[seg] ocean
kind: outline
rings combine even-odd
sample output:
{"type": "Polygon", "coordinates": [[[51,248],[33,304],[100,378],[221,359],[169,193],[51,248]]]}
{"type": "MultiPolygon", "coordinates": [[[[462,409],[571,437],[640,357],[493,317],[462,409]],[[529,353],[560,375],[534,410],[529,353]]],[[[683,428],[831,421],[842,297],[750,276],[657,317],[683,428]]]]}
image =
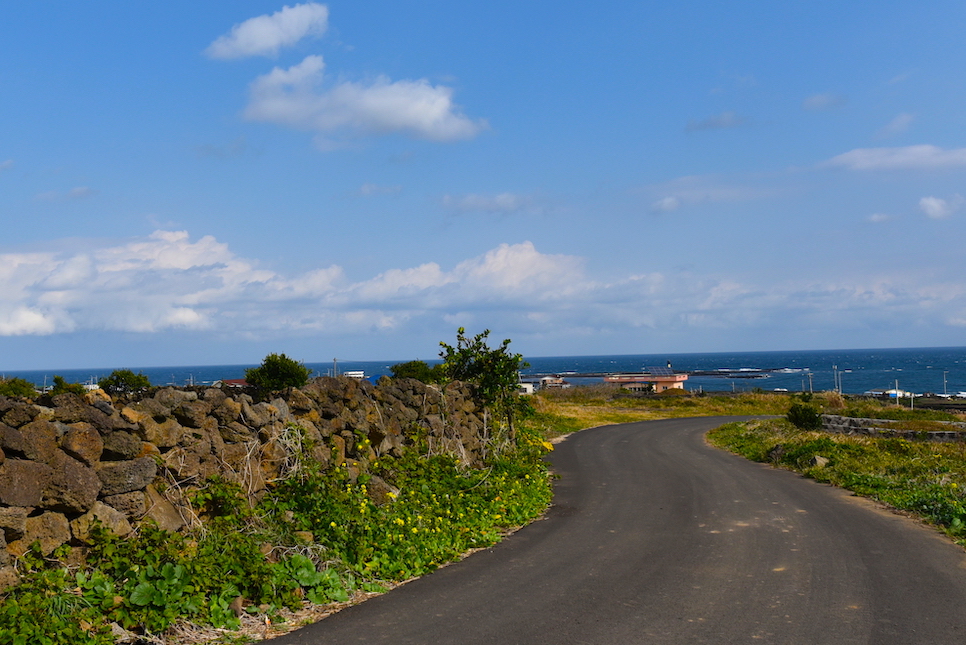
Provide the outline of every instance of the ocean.
{"type": "MultiPolygon", "coordinates": [[[[521,372],[525,379],[547,374],[560,374],[575,385],[601,382],[601,376],[578,376],[614,372],[639,372],[650,367],[665,367],[670,361],[674,370],[692,373],[685,385],[688,390],[717,391],[747,391],[759,388],[764,390],[813,391],[833,390],[838,383],[842,392],[858,394],[874,389],[898,389],[919,393],[954,394],[966,391],[966,347],[946,348],[867,349],[626,355],[526,357],[531,366],[521,372]]],[[[146,374],[153,385],[209,384],[217,380],[243,378],[245,370],[256,365],[200,365],[156,367],[117,366],[146,374]]],[[[23,378],[40,386],[51,383],[55,373],[70,382],[89,383],[109,375],[116,367],[6,372],[2,376],[23,378]]],[[[317,376],[360,369],[372,380],[391,374],[390,366],[401,361],[362,361],[340,360],[336,363],[305,363],[317,376]]]]}

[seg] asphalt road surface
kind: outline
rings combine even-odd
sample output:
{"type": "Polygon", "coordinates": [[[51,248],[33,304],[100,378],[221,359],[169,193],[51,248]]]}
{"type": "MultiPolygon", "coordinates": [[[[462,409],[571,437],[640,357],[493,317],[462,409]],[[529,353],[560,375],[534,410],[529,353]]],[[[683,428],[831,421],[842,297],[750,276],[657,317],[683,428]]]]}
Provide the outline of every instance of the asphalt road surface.
{"type": "Polygon", "coordinates": [[[698,643],[867,644],[966,644],[966,554],[934,531],[836,489],[710,448],[703,441],[704,432],[726,420],[705,418],[643,422],[583,431],[559,444],[551,459],[558,478],[554,503],[546,518],[521,530],[497,546],[277,640],[273,644],[385,643],[452,644],[693,644],[698,643]]]}

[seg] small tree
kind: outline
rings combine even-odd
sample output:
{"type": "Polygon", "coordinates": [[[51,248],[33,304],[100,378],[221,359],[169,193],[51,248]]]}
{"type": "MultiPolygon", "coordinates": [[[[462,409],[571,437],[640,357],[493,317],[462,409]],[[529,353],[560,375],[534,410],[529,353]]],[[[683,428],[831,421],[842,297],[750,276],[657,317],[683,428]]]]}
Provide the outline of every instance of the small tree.
{"type": "Polygon", "coordinates": [[[392,365],[390,369],[394,378],[413,378],[426,383],[437,383],[444,379],[442,365],[429,366],[425,361],[417,360],[392,365]]]}
{"type": "Polygon", "coordinates": [[[820,410],[810,403],[800,403],[796,402],[791,405],[785,418],[796,427],[803,430],[819,430],[822,426],[822,418],[820,410]]]}
{"type": "Polygon", "coordinates": [[[53,385],[49,393],[52,397],[60,394],[71,393],[79,395],[83,395],[86,393],[86,389],[82,384],[76,383],[67,383],[65,379],[62,376],[56,375],[53,378],[53,385]]]}
{"type": "Polygon", "coordinates": [[[132,371],[127,369],[115,370],[107,377],[103,378],[98,381],[98,386],[110,395],[127,394],[147,389],[152,386],[147,376],[140,372],[136,374],[132,371]]]}
{"type": "Polygon", "coordinates": [[[245,374],[246,382],[263,390],[270,391],[282,390],[288,387],[300,387],[306,384],[312,371],[302,363],[288,357],[284,354],[271,354],[267,356],[259,367],[246,369],[245,374]]]}
{"type": "Polygon", "coordinates": [[[37,390],[34,384],[22,378],[15,377],[8,379],[0,378],[0,395],[27,398],[32,398],[37,396],[37,390]]]}
{"type": "Polygon", "coordinates": [[[446,378],[474,383],[479,397],[484,406],[490,407],[506,421],[512,439],[514,435],[514,419],[520,407],[516,392],[519,370],[530,365],[523,360],[522,355],[509,352],[510,339],[505,339],[498,348],[492,349],[485,342],[491,330],[485,330],[471,339],[465,336],[465,328],[459,327],[457,334],[457,345],[454,347],[442,342],[440,355],[443,360],[442,371],[446,378]]]}

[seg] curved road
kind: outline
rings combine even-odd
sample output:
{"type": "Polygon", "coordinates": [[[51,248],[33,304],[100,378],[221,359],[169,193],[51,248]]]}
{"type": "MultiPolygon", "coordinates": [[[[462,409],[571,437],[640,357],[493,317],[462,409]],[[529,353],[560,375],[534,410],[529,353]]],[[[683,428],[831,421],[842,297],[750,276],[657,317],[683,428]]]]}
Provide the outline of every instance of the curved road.
{"type": "Polygon", "coordinates": [[[374,643],[465,644],[693,644],[698,643],[867,644],[958,644],[966,642],[966,554],[933,531],[841,491],[710,448],[703,443],[703,432],[728,420],[703,418],[643,422],[583,431],[558,444],[551,461],[558,475],[554,504],[545,519],[528,526],[495,547],[277,640],[273,644],[374,643]]]}

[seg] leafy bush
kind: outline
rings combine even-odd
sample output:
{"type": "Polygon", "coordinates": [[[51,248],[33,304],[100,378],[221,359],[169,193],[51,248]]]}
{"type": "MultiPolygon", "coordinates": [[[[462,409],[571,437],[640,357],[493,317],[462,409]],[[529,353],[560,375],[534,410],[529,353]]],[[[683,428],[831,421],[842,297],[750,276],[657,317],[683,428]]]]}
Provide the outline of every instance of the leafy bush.
{"type": "Polygon", "coordinates": [[[440,356],[443,360],[442,371],[446,378],[473,383],[477,386],[477,393],[483,405],[494,408],[507,422],[512,437],[514,421],[518,410],[516,390],[520,370],[530,365],[523,360],[522,355],[509,352],[510,339],[505,339],[498,348],[492,349],[485,342],[491,330],[485,330],[471,339],[465,337],[465,329],[460,327],[457,332],[457,343],[455,347],[442,342],[440,356]]]}
{"type": "Polygon", "coordinates": [[[803,430],[815,430],[820,429],[822,425],[821,412],[813,405],[806,403],[801,403],[795,402],[790,407],[785,418],[796,427],[803,430]]]}
{"type": "Polygon", "coordinates": [[[437,383],[442,381],[444,377],[443,373],[443,369],[441,365],[429,366],[425,361],[415,360],[397,364],[390,367],[393,378],[413,378],[426,383],[437,383]]]}
{"type": "Polygon", "coordinates": [[[67,383],[65,379],[62,376],[56,375],[53,378],[53,386],[49,392],[52,397],[60,394],[71,393],[80,395],[84,395],[87,390],[82,384],[76,383],[67,383]]]}
{"type": "Polygon", "coordinates": [[[283,353],[267,355],[259,367],[245,369],[245,380],[251,385],[267,391],[276,391],[291,387],[300,387],[306,384],[312,371],[302,363],[288,357],[283,353]]]}
{"type": "Polygon", "coordinates": [[[107,377],[103,378],[98,381],[98,386],[110,395],[129,394],[150,388],[151,384],[147,376],[140,372],[136,375],[133,371],[126,369],[115,370],[107,377]]]}
{"type": "Polygon", "coordinates": [[[15,377],[8,379],[4,379],[0,378],[0,395],[7,396],[29,398],[34,398],[38,393],[35,385],[24,379],[15,377]]]}

